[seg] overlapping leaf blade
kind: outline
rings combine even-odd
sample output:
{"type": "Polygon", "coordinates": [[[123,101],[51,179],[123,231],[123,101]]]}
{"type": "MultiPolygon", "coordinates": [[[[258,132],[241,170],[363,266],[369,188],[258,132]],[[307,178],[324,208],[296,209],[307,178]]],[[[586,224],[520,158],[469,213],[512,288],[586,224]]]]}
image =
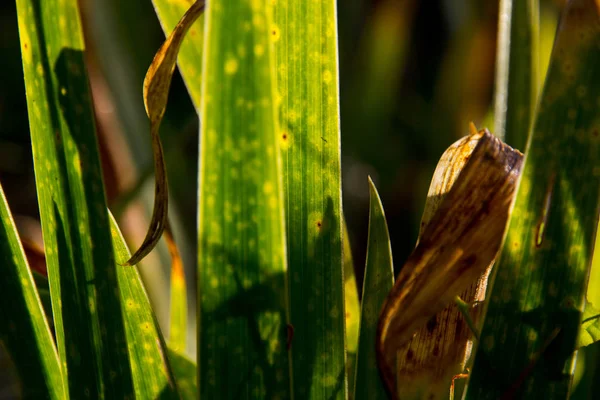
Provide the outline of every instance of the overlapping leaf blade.
{"type": "Polygon", "coordinates": [[[46,319],[41,301],[38,295],[32,274],[29,268],[9,209],[2,189],[0,186],[0,257],[3,267],[3,276],[0,282],[0,329],[0,339],[11,356],[17,368],[20,380],[21,391],[23,398],[34,398],[47,397],[51,399],[65,399],[64,383],[55,344],[46,319]]]}
{"type": "Polygon", "coordinates": [[[290,386],[286,345],[287,300],[286,295],[286,266],[280,156],[278,148],[275,108],[275,82],[271,36],[272,16],[271,1],[234,2],[215,0],[207,4],[201,103],[202,123],[201,127],[199,201],[199,339],[198,352],[200,396],[204,398],[288,398],[290,386]]]}
{"type": "Polygon", "coordinates": [[[17,0],[21,46],[34,159],[34,164],[51,292],[58,350],[71,397],[83,398],[92,394],[102,397],[122,398],[133,395],[133,386],[118,291],[114,257],[111,241],[89,94],[88,83],[83,60],[84,43],[80,23],[78,5],[74,2],[17,0]]]}
{"type": "MultiPolygon", "coordinates": [[[[19,23],[36,177],[58,348],[70,397],[127,398],[136,395],[144,398],[177,397],[177,391],[172,379],[160,334],[136,270],[116,264],[111,237],[111,228],[105,201],[87,79],[83,58],[84,47],[77,4],[58,1],[18,1],[19,23]]],[[[116,243],[124,246],[120,236],[116,243]]]]}
{"type": "Polygon", "coordinates": [[[600,88],[600,53],[597,46],[600,41],[600,9],[594,0],[573,0],[567,5],[560,25],[533,132],[527,147],[525,165],[510,225],[499,262],[495,267],[496,275],[489,301],[487,314],[468,390],[468,398],[497,398],[504,395],[543,398],[565,398],[569,390],[572,372],[571,367],[583,310],[588,274],[592,256],[594,232],[597,225],[600,176],[598,172],[600,133],[597,92],[600,88]]]}
{"type": "Polygon", "coordinates": [[[538,94],[538,72],[539,56],[538,47],[539,25],[539,0],[518,1],[510,0],[501,0],[500,5],[496,76],[496,88],[494,117],[495,121],[494,134],[513,147],[522,150],[525,146],[533,118],[538,94]]]}
{"type": "MultiPolygon", "coordinates": [[[[168,359],[169,355],[155,315],[137,269],[120,265],[117,270],[119,290],[122,301],[122,308],[125,320],[125,328],[128,344],[128,352],[132,370],[135,393],[137,398],[178,398],[177,386],[168,359]]],[[[110,215],[112,241],[117,261],[121,264],[129,260],[131,255],[127,247],[115,220],[110,215]]]]}
{"type": "Polygon", "coordinates": [[[386,297],[393,286],[394,281],[392,256],[389,235],[382,204],[373,182],[369,178],[371,199],[370,209],[369,234],[361,310],[361,317],[355,381],[354,382],[354,399],[388,399],[386,390],[378,369],[375,347],[377,326],[379,314],[386,297]]]}
{"type": "Polygon", "coordinates": [[[345,398],[347,382],[345,374],[344,300],[342,259],[339,112],[336,1],[313,2],[301,0],[275,1],[275,23],[269,27],[269,33],[275,45],[278,99],[280,106],[280,121],[279,142],[282,150],[288,248],[290,316],[295,333],[291,349],[294,390],[294,397],[320,399],[345,398]]]}

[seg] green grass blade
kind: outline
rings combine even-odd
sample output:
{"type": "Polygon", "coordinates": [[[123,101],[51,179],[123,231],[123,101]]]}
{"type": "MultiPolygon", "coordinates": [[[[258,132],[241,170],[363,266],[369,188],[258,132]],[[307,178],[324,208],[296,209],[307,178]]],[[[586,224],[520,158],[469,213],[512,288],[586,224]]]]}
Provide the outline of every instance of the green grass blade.
{"type": "Polygon", "coordinates": [[[3,275],[0,281],[0,340],[11,355],[18,371],[23,399],[47,397],[51,399],[65,399],[64,385],[55,344],[46,319],[41,301],[38,295],[32,274],[29,267],[1,186],[0,187],[0,256],[3,266],[3,275]]]}
{"type": "Polygon", "coordinates": [[[181,257],[173,236],[172,230],[169,226],[165,233],[165,237],[171,257],[170,306],[169,341],[169,348],[176,352],[185,354],[187,339],[187,295],[185,274],[181,257]]]}
{"type": "MultiPolygon", "coordinates": [[[[118,266],[117,272],[120,295],[122,300],[122,308],[125,320],[125,329],[127,338],[129,359],[131,363],[135,393],[136,398],[144,399],[169,398],[175,399],[179,397],[175,380],[168,359],[168,352],[156,318],[136,267],[125,266],[118,266]]],[[[110,215],[112,241],[117,262],[121,264],[129,260],[131,255],[114,218],[110,215]]]]}
{"type": "Polygon", "coordinates": [[[272,59],[271,30],[272,22],[271,1],[235,2],[215,0],[208,3],[205,13],[205,53],[202,77],[202,117],[200,154],[198,271],[199,277],[199,324],[198,353],[200,398],[290,398],[286,339],[286,269],[280,160],[275,113],[275,76],[272,59]]]}
{"type": "Polygon", "coordinates": [[[538,94],[538,74],[539,54],[538,50],[539,32],[539,0],[500,0],[500,10],[496,69],[495,120],[495,132],[496,136],[503,138],[505,142],[515,148],[523,150],[525,146],[533,118],[538,94]]]}
{"type": "Polygon", "coordinates": [[[182,400],[193,400],[198,399],[198,391],[196,379],[197,377],[197,369],[196,364],[183,355],[169,348],[168,355],[169,353],[169,358],[182,400]]]}
{"type": "MultiPolygon", "coordinates": [[[[347,356],[346,365],[347,376],[352,377],[354,376],[356,357],[358,345],[358,340],[360,320],[360,307],[356,277],[348,232],[345,220],[342,217],[342,224],[343,232],[342,236],[343,244],[344,285],[345,311],[346,343],[347,356]]],[[[349,393],[349,399],[353,398],[351,393],[349,393]]]]}
{"type": "Polygon", "coordinates": [[[394,284],[393,263],[389,235],[383,207],[376,188],[369,177],[370,191],[370,212],[367,254],[361,311],[359,346],[357,358],[354,392],[354,399],[388,399],[387,393],[383,382],[380,377],[375,351],[376,335],[379,315],[384,301],[394,284]]]}
{"type": "Polygon", "coordinates": [[[336,1],[311,2],[301,0],[275,1],[275,24],[269,27],[270,35],[275,44],[280,112],[279,142],[282,149],[288,247],[290,317],[295,333],[291,349],[294,392],[296,398],[326,399],[346,397],[344,314],[344,287],[342,258],[339,111],[336,1]]]}
{"type": "Polygon", "coordinates": [[[502,396],[525,398],[566,398],[571,381],[574,351],[581,322],[598,214],[600,175],[598,171],[600,151],[600,120],[598,110],[598,92],[600,88],[600,53],[597,46],[600,41],[600,8],[593,0],[573,0],[567,5],[559,28],[534,129],[527,147],[525,164],[509,228],[499,262],[494,268],[496,276],[490,296],[487,314],[468,390],[468,398],[498,398],[502,396]]]}
{"type": "Polygon", "coordinates": [[[124,398],[133,394],[133,386],[119,296],[114,294],[117,286],[116,268],[111,240],[89,93],[89,85],[83,59],[84,44],[77,2],[17,0],[18,19],[37,188],[53,306],[58,351],[71,398],[84,398],[91,396],[114,398],[124,398]]]}
{"type": "MultiPolygon", "coordinates": [[[[201,72],[203,48],[204,22],[204,15],[201,15],[189,31],[181,46],[178,57],[178,65],[187,87],[188,91],[196,109],[200,111],[201,101],[201,72]]],[[[196,0],[152,0],[158,17],[165,34],[168,36],[172,31],[186,11],[187,11],[196,0]]]]}

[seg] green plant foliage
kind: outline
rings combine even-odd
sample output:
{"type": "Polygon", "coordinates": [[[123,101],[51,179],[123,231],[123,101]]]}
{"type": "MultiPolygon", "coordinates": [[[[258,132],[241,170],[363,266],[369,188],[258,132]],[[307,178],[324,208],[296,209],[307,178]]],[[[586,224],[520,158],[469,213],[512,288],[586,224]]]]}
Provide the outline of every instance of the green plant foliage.
{"type": "Polygon", "coordinates": [[[579,334],[577,345],[577,349],[594,343],[600,340],[600,311],[590,303],[585,304],[585,308],[582,319],[582,328],[579,334]]]}
{"type": "Polygon", "coordinates": [[[600,53],[596,50],[600,39],[600,10],[594,0],[573,0],[566,6],[557,36],[535,125],[527,146],[525,163],[512,217],[500,260],[494,268],[496,275],[489,301],[487,314],[467,394],[468,398],[498,398],[502,396],[526,398],[566,398],[570,388],[573,359],[584,306],[587,281],[592,255],[594,233],[597,225],[600,176],[598,172],[600,125],[597,94],[600,87],[600,53]]]}
{"type": "Polygon", "coordinates": [[[185,273],[183,267],[183,263],[173,236],[172,230],[169,225],[165,233],[165,238],[167,242],[172,261],[171,262],[170,306],[169,347],[176,352],[185,353],[187,341],[187,295],[185,273]]]}
{"type": "Polygon", "coordinates": [[[286,269],[280,160],[275,113],[275,81],[271,40],[272,12],[270,0],[235,2],[216,0],[208,3],[205,13],[206,32],[204,49],[205,55],[202,79],[201,113],[202,117],[200,155],[198,271],[199,277],[199,333],[198,342],[199,390],[201,398],[288,398],[290,386],[286,345],[287,302],[286,295],[286,269]]]}
{"type": "MultiPolygon", "coordinates": [[[[128,352],[133,374],[133,379],[136,398],[150,399],[159,398],[178,398],[177,386],[168,359],[169,355],[157,321],[136,267],[119,266],[117,273],[128,345],[128,352]]],[[[131,255],[115,221],[111,214],[110,219],[112,240],[117,262],[122,263],[130,259],[131,255]]]]}
{"type": "Polygon", "coordinates": [[[280,106],[280,121],[279,142],[282,149],[289,273],[290,320],[295,332],[291,349],[294,397],[299,398],[326,399],[346,397],[344,314],[344,285],[342,264],[340,158],[337,46],[337,30],[335,1],[309,2],[303,0],[275,1],[275,23],[268,27],[270,36],[275,45],[277,80],[277,99],[280,106]]]}
{"type": "Polygon", "coordinates": [[[51,293],[58,351],[70,395],[74,398],[84,398],[92,394],[99,397],[124,398],[133,395],[133,385],[119,296],[115,289],[117,285],[116,267],[109,229],[109,222],[104,195],[86,72],[83,60],[84,45],[77,2],[17,0],[18,19],[36,178],[51,293]]]}
{"type": "Polygon", "coordinates": [[[369,234],[361,310],[361,317],[359,339],[359,347],[357,357],[354,393],[355,399],[388,399],[384,384],[380,377],[377,363],[375,347],[377,326],[379,314],[385,299],[394,284],[393,263],[389,235],[382,204],[373,182],[369,178],[370,190],[370,207],[369,234]]]}
{"type": "Polygon", "coordinates": [[[193,400],[198,399],[198,392],[196,378],[197,380],[197,367],[191,360],[179,353],[169,349],[169,358],[182,400],[193,400]]]}
{"type": "Polygon", "coordinates": [[[34,398],[47,397],[51,399],[61,399],[65,398],[62,374],[56,349],[32,275],[27,263],[16,229],[1,186],[0,187],[0,257],[3,267],[3,276],[0,280],[0,327],[0,340],[8,351],[19,373],[21,390],[23,398],[34,398]]]}
{"type": "Polygon", "coordinates": [[[538,74],[539,54],[538,50],[539,34],[539,0],[516,1],[512,0],[500,0],[500,17],[498,47],[496,66],[495,125],[495,134],[507,143],[515,148],[523,150],[525,146],[533,118],[538,94],[538,74]]]}

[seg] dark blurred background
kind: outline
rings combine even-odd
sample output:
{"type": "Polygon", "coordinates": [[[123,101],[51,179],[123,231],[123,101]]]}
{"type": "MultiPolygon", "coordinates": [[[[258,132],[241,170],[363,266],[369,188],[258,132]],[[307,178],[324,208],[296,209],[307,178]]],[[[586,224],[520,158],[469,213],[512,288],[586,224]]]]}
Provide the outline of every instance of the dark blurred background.
{"type": "MultiPolygon", "coordinates": [[[[396,271],[401,267],[414,246],[430,180],[438,159],[449,145],[468,132],[468,122],[493,130],[493,102],[498,1],[480,0],[347,0],[338,2],[340,92],[343,187],[343,204],[360,288],[364,266],[367,235],[369,195],[366,176],[371,175],[379,189],[389,226],[396,271]]],[[[142,242],[150,215],[153,198],[152,164],[148,124],[143,107],[142,84],[145,73],[164,36],[150,0],[80,0],[86,35],[88,68],[94,99],[107,193],[111,209],[119,218],[124,233],[134,246],[142,242]]],[[[0,1],[0,178],[13,212],[18,218],[22,236],[40,244],[37,206],[15,6],[15,1],[0,1]]],[[[180,76],[176,73],[164,122],[161,129],[166,154],[172,202],[171,214],[177,228],[176,235],[182,250],[190,290],[189,299],[190,317],[195,319],[195,243],[196,231],[198,119],[180,76]]],[[[162,245],[140,268],[160,321],[164,327],[168,317],[169,257],[162,245]]],[[[545,74],[562,0],[542,0],[540,15],[540,74],[545,74]]],[[[192,335],[187,353],[195,357],[195,342],[192,335]]]]}

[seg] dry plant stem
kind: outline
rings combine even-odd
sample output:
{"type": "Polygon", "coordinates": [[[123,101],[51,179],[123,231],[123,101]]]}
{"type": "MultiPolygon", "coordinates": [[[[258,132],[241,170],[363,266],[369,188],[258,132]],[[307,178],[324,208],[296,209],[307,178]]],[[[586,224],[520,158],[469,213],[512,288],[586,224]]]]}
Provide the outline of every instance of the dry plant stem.
{"type": "Polygon", "coordinates": [[[145,77],[143,89],[145,108],[151,124],[151,132],[155,171],[155,199],[153,213],[146,237],[140,247],[125,265],[134,265],[140,262],[157,244],[166,226],[168,211],[168,185],[163,150],[159,134],[160,124],[165,113],[172,76],[175,68],[179,49],[184,38],[189,29],[202,13],[205,7],[205,0],[198,0],[190,8],[181,19],[171,34],[159,49],[152,62],[145,77]]]}
{"type": "MultiPolygon", "coordinates": [[[[379,367],[388,390],[393,397],[397,399],[396,382],[396,358],[398,351],[412,339],[416,331],[451,302],[454,297],[471,286],[477,288],[477,281],[494,260],[500,248],[522,165],[522,154],[506,145],[486,131],[470,135],[469,140],[476,140],[477,144],[452,187],[424,228],[418,244],[401,271],[394,287],[385,302],[379,320],[377,339],[377,351],[379,367]]],[[[461,296],[468,299],[475,295],[461,296]]],[[[471,334],[467,326],[465,334],[471,334]]]]}

